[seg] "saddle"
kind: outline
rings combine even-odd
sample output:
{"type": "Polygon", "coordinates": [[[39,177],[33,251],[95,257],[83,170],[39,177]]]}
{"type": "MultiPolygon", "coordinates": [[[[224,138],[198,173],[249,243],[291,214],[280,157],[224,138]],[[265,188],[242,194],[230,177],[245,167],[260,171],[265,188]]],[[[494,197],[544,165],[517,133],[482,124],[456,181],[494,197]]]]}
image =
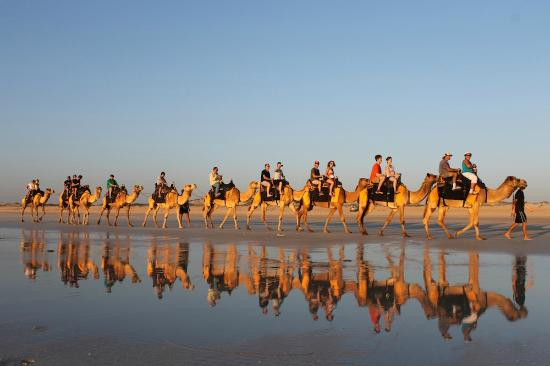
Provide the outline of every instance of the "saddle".
{"type": "Polygon", "coordinates": [[[106,201],[109,205],[109,203],[114,203],[116,200],[117,195],[122,191],[122,188],[120,187],[113,187],[111,195],[106,194],[106,201]]]}
{"type": "MultiPolygon", "coordinates": [[[[262,202],[267,201],[265,202],[274,201],[279,201],[280,199],[280,193],[278,189],[278,184],[273,184],[270,189],[270,195],[272,195],[268,197],[266,187],[262,186],[260,186],[260,192],[261,200],[262,202]]],[[[282,189],[289,184],[288,181],[284,180],[282,182],[281,190],[282,189]]]]}
{"type": "Polygon", "coordinates": [[[89,186],[90,185],[85,185],[78,188],[77,189],[75,197],[72,199],[75,201],[79,201],[82,195],[86,192],[91,193],[89,186]]]}
{"type": "MultiPolygon", "coordinates": [[[[330,184],[323,182],[321,188],[321,194],[317,188],[318,187],[313,187],[310,191],[310,197],[312,204],[312,208],[314,202],[330,202],[333,198],[330,194],[330,184]]],[[[333,195],[336,188],[342,188],[342,184],[336,177],[333,189],[333,195]]]]}
{"type": "MultiPolygon", "coordinates": [[[[378,187],[378,183],[373,183],[373,185],[367,189],[369,198],[374,201],[390,203],[395,203],[395,192],[393,187],[393,183],[389,180],[385,180],[380,189],[380,193],[376,193],[378,187]]],[[[402,185],[400,178],[397,183],[398,186],[402,185]]]]}
{"type": "Polygon", "coordinates": [[[210,189],[208,193],[211,199],[211,204],[213,204],[214,199],[215,199],[225,200],[226,194],[226,192],[235,187],[235,185],[232,180],[227,184],[223,183],[222,184],[221,183],[219,192],[217,196],[214,195],[215,191],[212,187],[210,189]]]}
{"type": "Polygon", "coordinates": [[[44,195],[44,192],[41,190],[34,190],[36,191],[31,191],[26,197],[26,204],[30,204],[33,200],[34,198],[37,194],[41,194],[44,195]]]}
{"type": "MultiPolygon", "coordinates": [[[[156,184],[155,185],[155,190],[151,197],[155,202],[156,203],[165,203],[166,199],[166,195],[170,192],[171,192],[177,189],[172,185],[163,189],[156,184]]],[[[116,195],[113,196],[116,198],[116,195]]]]}
{"type": "MultiPolygon", "coordinates": [[[[452,182],[452,177],[443,178],[439,177],[437,184],[438,193],[441,201],[442,199],[445,206],[446,206],[445,200],[456,200],[463,201],[464,206],[468,197],[471,186],[471,181],[467,178],[460,174],[457,178],[457,189],[453,191],[452,182]]],[[[478,179],[478,186],[483,189],[485,189],[485,184],[478,179]]]]}

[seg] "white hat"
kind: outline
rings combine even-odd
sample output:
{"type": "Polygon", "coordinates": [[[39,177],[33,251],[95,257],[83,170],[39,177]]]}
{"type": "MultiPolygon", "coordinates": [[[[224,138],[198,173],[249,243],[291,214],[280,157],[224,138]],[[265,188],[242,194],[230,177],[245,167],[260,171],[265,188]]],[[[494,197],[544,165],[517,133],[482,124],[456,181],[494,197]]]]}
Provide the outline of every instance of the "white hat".
{"type": "Polygon", "coordinates": [[[444,157],[449,156],[453,156],[453,154],[449,152],[446,152],[444,155],[444,157]]]}
{"type": "Polygon", "coordinates": [[[471,155],[472,155],[472,153],[468,151],[468,152],[465,153],[464,156],[471,155]]]}

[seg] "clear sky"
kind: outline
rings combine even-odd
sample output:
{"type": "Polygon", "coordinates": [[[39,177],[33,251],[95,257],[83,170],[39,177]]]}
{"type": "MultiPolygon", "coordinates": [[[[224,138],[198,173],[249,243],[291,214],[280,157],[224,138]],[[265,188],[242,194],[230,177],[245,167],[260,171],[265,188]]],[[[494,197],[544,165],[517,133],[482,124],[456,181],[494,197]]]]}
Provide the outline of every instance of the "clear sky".
{"type": "Polygon", "coordinates": [[[15,201],[23,194],[26,183],[34,177],[59,191],[67,174],[81,173],[89,185],[105,185],[106,176],[113,172],[121,183],[144,185],[148,193],[161,169],[178,185],[197,182],[200,192],[207,190],[207,177],[212,165],[219,165],[222,174],[242,186],[257,178],[265,162],[284,161],[286,174],[292,185],[301,188],[315,159],[337,161],[336,173],[348,188],[354,188],[358,178],[369,174],[374,154],[392,155],[405,183],[415,189],[426,172],[434,172],[444,151],[456,153],[451,165],[458,166],[465,151],[473,151],[480,175],[489,186],[496,186],[509,174],[528,179],[527,199],[549,200],[550,104],[550,2],[546,1],[270,1],[52,1],[0,0],[0,122],[2,129],[0,149],[0,201],[15,201]]]}

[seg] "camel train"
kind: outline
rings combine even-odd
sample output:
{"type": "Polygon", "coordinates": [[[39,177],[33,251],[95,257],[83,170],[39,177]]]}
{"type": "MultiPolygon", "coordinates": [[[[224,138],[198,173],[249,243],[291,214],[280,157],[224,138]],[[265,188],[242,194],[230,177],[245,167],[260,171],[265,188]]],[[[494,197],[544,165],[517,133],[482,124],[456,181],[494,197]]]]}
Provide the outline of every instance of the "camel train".
{"type": "MultiPolygon", "coordinates": [[[[231,215],[236,230],[240,229],[237,217],[237,206],[247,206],[246,229],[251,230],[251,217],[257,208],[261,208],[261,221],[267,230],[272,230],[266,219],[266,213],[269,207],[276,207],[278,211],[277,231],[283,231],[284,210],[288,207],[293,213],[295,220],[295,230],[314,232],[308,221],[308,213],[315,207],[329,209],[321,231],[329,233],[328,227],[333,216],[337,212],[345,232],[351,233],[344,214],[344,204],[351,204],[357,207],[355,218],[360,233],[366,236],[365,219],[378,207],[384,207],[390,210],[378,233],[381,237],[398,212],[402,237],[409,237],[405,220],[405,208],[409,205],[417,205],[425,201],[422,221],[427,239],[432,239],[429,222],[434,212],[438,210],[437,222],[448,238],[458,238],[473,228],[476,240],[483,240],[479,227],[480,210],[482,206],[496,204],[510,198],[515,191],[527,188],[527,181],[509,175],[496,189],[488,188],[481,182],[470,180],[458,173],[456,178],[451,175],[445,177],[427,173],[417,191],[411,191],[401,180],[400,175],[394,175],[395,179],[379,179],[379,175],[371,173],[370,178],[359,178],[355,190],[348,192],[333,174],[319,180],[312,168],[312,175],[301,190],[294,190],[284,179],[279,186],[263,181],[251,181],[242,193],[233,183],[225,184],[211,179],[214,184],[221,183],[218,190],[213,188],[203,196],[202,212],[205,229],[214,228],[212,217],[216,209],[226,207],[226,212],[218,227],[222,230],[231,215]],[[463,208],[469,212],[469,223],[457,232],[451,233],[445,223],[446,214],[450,208],[463,208]]],[[[145,226],[151,213],[156,227],[166,228],[168,216],[175,210],[179,229],[183,227],[182,218],[189,210],[192,192],[197,189],[197,184],[187,184],[179,191],[173,186],[164,186],[161,181],[155,188],[155,192],[148,199],[148,206],[141,226],[145,226]],[[157,214],[160,209],[165,210],[162,225],[157,222],[157,214]]],[[[88,225],[90,207],[101,198],[102,188],[97,186],[93,192],[85,185],[72,194],[66,189],[59,196],[59,223],[88,225]],[[67,221],[63,215],[68,210],[67,221]]],[[[100,224],[105,212],[108,225],[111,225],[110,213],[113,208],[116,212],[113,225],[117,226],[120,210],[125,208],[127,223],[131,228],[130,210],[143,190],[143,186],[135,185],[130,195],[124,188],[104,196],[97,224],[100,224]]],[[[39,223],[45,214],[46,204],[54,191],[50,187],[43,191],[24,197],[21,202],[21,221],[24,221],[25,208],[30,207],[32,220],[39,223]]],[[[164,175],[158,178],[164,180],[164,175]]]]}

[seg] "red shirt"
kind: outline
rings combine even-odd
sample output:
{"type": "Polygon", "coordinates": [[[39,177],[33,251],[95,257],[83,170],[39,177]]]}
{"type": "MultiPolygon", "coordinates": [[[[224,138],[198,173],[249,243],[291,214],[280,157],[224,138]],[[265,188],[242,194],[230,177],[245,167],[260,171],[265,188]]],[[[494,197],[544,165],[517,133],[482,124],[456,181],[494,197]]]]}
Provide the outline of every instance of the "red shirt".
{"type": "Polygon", "coordinates": [[[373,181],[377,179],[377,175],[382,173],[381,169],[381,165],[377,163],[375,163],[372,168],[370,176],[370,180],[373,181]]]}

